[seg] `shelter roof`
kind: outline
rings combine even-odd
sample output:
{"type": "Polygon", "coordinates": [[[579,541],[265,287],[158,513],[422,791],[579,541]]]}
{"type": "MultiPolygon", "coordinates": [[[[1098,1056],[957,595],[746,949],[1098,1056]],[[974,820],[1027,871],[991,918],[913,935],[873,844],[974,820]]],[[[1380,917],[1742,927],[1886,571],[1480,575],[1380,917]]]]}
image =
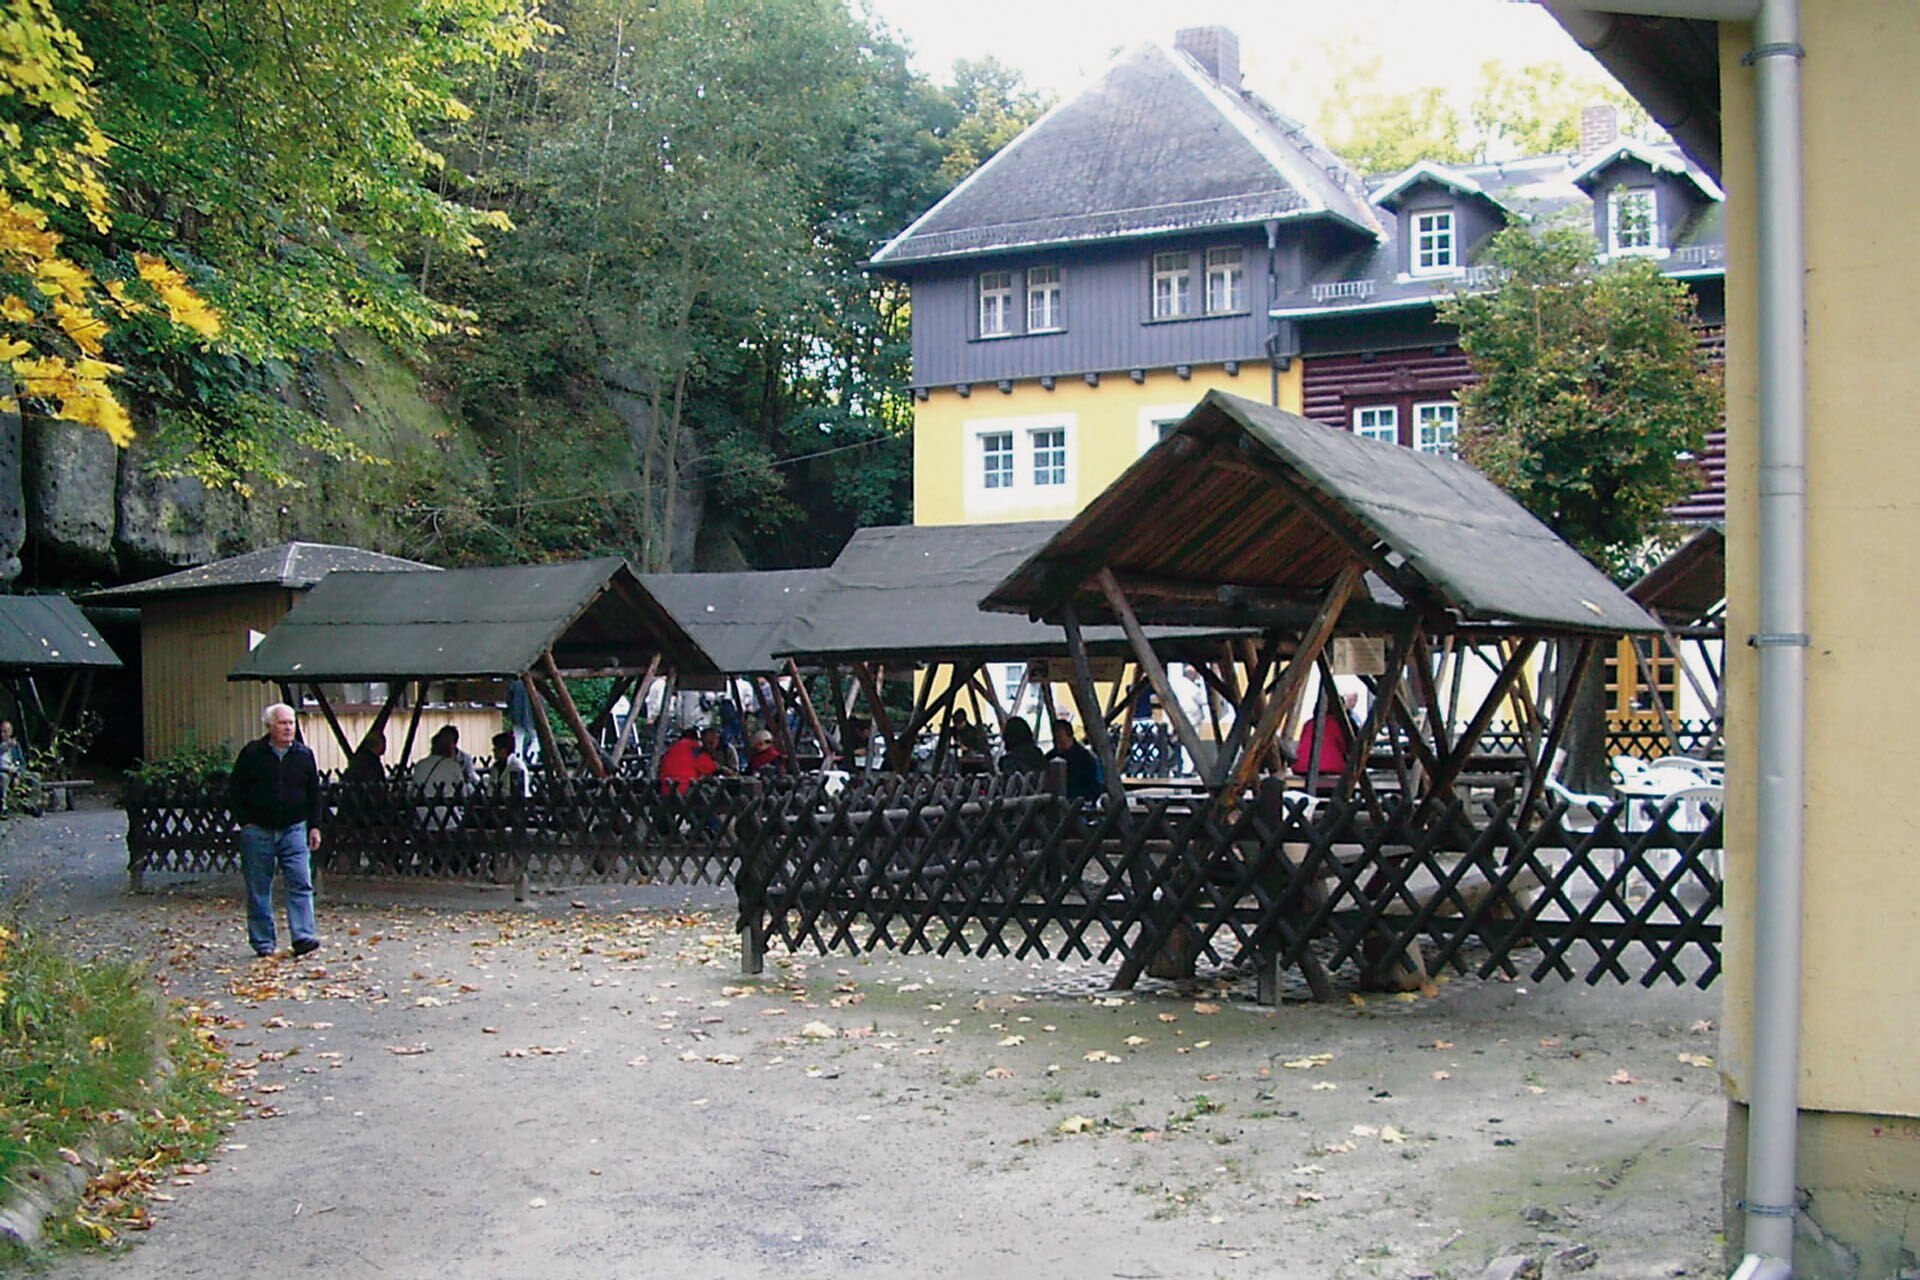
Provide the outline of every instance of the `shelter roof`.
{"type": "MultiPolygon", "coordinates": [[[[1068,656],[1064,632],[1057,626],[980,610],[980,597],[1063,527],[1060,521],[967,525],[871,527],[859,530],[839,555],[806,611],[792,622],[774,645],[775,653],[831,661],[874,660],[928,662],[956,660],[1015,661],[1068,656]]],[[[1158,647],[1249,634],[1245,630],[1196,628],[1152,631],[1158,647]]],[[[1127,641],[1118,627],[1088,628],[1084,638],[1095,653],[1127,652],[1127,641]]]]}
{"type": "Polygon", "coordinates": [[[773,673],[784,667],[784,661],[773,656],[774,645],[784,628],[810,605],[829,572],[823,569],[750,572],[641,574],[640,581],[727,675],[752,675],[773,673]]]}
{"type": "Polygon", "coordinates": [[[73,602],[63,595],[0,596],[0,671],[7,672],[86,667],[118,668],[123,664],[73,602]]]}
{"type": "Polygon", "coordinates": [[[716,666],[666,609],[656,602],[622,558],[603,558],[581,562],[399,573],[333,573],[317,584],[228,676],[234,680],[340,681],[516,677],[533,669],[550,647],[563,672],[642,667],[656,651],[679,670],[714,675],[716,666]]]}
{"type": "MultiPolygon", "coordinates": [[[[1474,626],[1540,635],[1646,633],[1659,625],[1605,576],[1474,468],[1453,459],[1364,439],[1243,398],[1213,390],[1168,439],[1157,445],[983,599],[983,607],[1052,618],[1070,598],[1086,619],[1106,620],[1112,613],[1089,575],[1105,565],[1120,578],[1142,622],[1244,625],[1261,609],[1307,613],[1356,554],[1437,631],[1474,626]]],[[[1379,630],[1365,607],[1343,615],[1343,631],[1379,630]]]]}
{"type": "Polygon", "coordinates": [[[1627,589],[1628,595],[1668,624],[1682,626],[1700,622],[1716,611],[1725,599],[1725,534],[1718,525],[1703,528],[1627,589]]]}
{"type": "Polygon", "coordinates": [[[874,265],[888,268],[959,256],[1303,218],[1332,219],[1371,237],[1379,232],[1356,181],[1296,123],[1242,88],[1222,86],[1185,52],[1149,42],[1124,52],[1084,91],[1054,107],[873,256],[874,265]]]}
{"type": "Polygon", "coordinates": [[[353,547],[293,541],[131,584],[86,593],[79,599],[88,604],[130,605],[171,596],[238,590],[266,586],[305,590],[333,571],[378,572],[434,570],[434,566],[353,547]]]}

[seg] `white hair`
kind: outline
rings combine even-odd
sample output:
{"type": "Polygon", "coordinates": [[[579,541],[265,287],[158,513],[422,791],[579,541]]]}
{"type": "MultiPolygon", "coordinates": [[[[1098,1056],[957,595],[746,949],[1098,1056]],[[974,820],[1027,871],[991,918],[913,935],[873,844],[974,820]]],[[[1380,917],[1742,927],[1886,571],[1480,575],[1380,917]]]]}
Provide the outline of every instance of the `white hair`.
{"type": "Polygon", "coordinates": [[[277,712],[285,711],[289,716],[294,717],[297,724],[297,715],[292,707],[285,703],[275,703],[266,707],[262,713],[262,726],[270,726],[276,717],[277,712]]]}

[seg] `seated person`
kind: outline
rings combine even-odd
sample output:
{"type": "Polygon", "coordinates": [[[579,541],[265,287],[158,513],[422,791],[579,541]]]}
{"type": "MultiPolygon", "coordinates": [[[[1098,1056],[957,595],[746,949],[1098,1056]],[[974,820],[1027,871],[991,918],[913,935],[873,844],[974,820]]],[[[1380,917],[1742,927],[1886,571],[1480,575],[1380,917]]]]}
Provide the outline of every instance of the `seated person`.
{"type": "Polygon", "coordinates": [[[777,776],[786,773],[786,758],[774,744],[771,730],[759,729],[752,737],[752,749],[747,761],[746,773],[758,777],[777,776]]]}
{"type": "Polygon", "coordinates": [[[985,725],[973,724],[966,709],[956,708],[948,718],[948,733],[956,751],[963,758],[982,758],[987,754],[988,744],[985,725]]]}
{"type": "Polygon", "coordinates": [[[382,782],[387,777],[383,759],[387,744],[383,734],[375,732],[368,735],[351,756],[342,776],[342,781],[351,784],[370,784],[382,782]]]}
{"type": "Polygon", "coordinates": [[[448,724],[437,731],[430,741],[429,753],[413,766],[409,779],[416,797],[441,802],[416,806],[416,816],[423,825],[433,829],[442,829],[459,825],[462,815],[461,807],[448,801],[456,800],[478,788],[478,775],[470,756],[458,747],[458,727],[448,724]]]}
{"type": "Polygon", "coordinates": [[[1077,740],[1072,723],[1057,717],[1053,723],[1054,749],[1047,756],[1048,760],[1062,759],[1066,764],[1065,794],[1069,799],[1079,801],[1095,801],[1102,795],[1102,782],[1098,763],[1091,750],[1077,740]]]}
{"type": "Polygon", "coordinates": [[[699,749],[715,763],[719,772],[736,775],[739,771],[739,761],[732,745],[725,740],[722,727],[716,724],[709,724],[700,731],[699,749]]]}
{"type": "Polygon", "coordinates": [[[1003,775],[1039,776],[1045,774],[1047,757],[1036,744],[1030,721],[1017,716],[1008,720],[1004,733],[1005,750],[998,761],[998,772],[1003,775]]]}
{"type": "Polygon", "coordinates": [[[682,729],[680,736],[662,757],[657,773],[660,794],[685,796],[695,782],[719,772],[719,764],[712,756],[701,749],[700,731],[689,725],[682,729]]]}
{"type": "Polygon", "coordinates": [[[527,799],[529,775],[526,763],[518,753],[515,736],[510,732],[500,732],[492,738],[494,761],[489,777],[489,794],[496,804],[507,806],[527,799]]]}
{"type": "Polygon", "coordinates": [[[1348,693],[1340,707],[1328,706],[1304,728],[1293,757],[1293,771],[1304,779],[1317,775],[1321,787],[1337,786],[1345,773],[1352,746],[1352,733],[1349,717],[1357,701],[1357,694],[1348,693]]]}

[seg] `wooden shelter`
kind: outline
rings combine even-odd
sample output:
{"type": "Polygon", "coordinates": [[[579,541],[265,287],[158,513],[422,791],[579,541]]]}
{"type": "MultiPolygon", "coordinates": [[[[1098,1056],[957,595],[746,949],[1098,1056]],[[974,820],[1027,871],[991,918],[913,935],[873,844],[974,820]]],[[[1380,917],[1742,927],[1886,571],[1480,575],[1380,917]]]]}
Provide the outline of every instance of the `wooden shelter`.
{"type": "MultiPolygon", "coordinates": [[[[705,573],[660,573],[639,575],[644,588],[669,611],[729,681],[744,680],[750,684],[763,722],[775,736],[777,747],[791,760],[802,756],[788,731],[786,710],[800,711],[824,751],[833,740],[819,718],[799,667],[791,657],[775,657],[774,645],[785,628],[811,604],[828,575],[825,569],[705,573]]],[[[680,688],[718,687],[723,683],[676,671],[666,672],[667,697],[680,688]]],[[[667,717],[663,715],[656,725],[655,759],[659,758],[667,717]]],[[[620,687],[609,701],[609,705],[626,690],[620,687]]],[[[633,703],[638,708],[644,689],[633,703]]]]}
{"type": "Polygon", "coordinates": [[[1676,677],[1673,681],[1657,681],[1650,698],[1668,754],[1706,756],[1716,755],[1723,739],[1725,719],[1724,662],[1726,594],[1725,532],[1721,526],[1705,526],[1627,589],[1627,594],[1656,617],[1664,628],[1658,636],[1632,638],[1634,662],[1639,671],[1657,673],[1670,668],[1676,677]],[[1683,742],[1683,719],[1679,706],[1669,704],[1669,692],[1676,704],[1689,692],[1706,712],[1711,727],[1707,733],[1683,742]]]}
{"type": "MultiPolygon", "coordinates": [[[[1476,470],[1457,461],[1360,438],[1240,397],[1211,391],[1182,424],[983,598],[981,607],[1059,621],[1076,655],[1085,654],[1088,625],[1118,623],[1157,688],[1165,679],[1147,623],[1255,627],[1264,633],[1228,744],[1207,779],[1232,804],[1246,790],[1316,669],[1331,684],[1329,646],[1338,634],[1379,637],[1384,653],[1364,724],[1350,727],[1355,745],[1338,789],[1372,789],[1365,763],[1383,732],[1393,739],[1405,789],[1436,798],[1449,796],[1500,706],[1533,701],[1520,679],[1541,639],[1573,638],[1583,668],[1602,637],[1659,634],[1659,625],[1597,570],[1476,470]],[[1456,734],[1435,686],[1436,642],[1448,637],[1498,654],[1498,672],[1463,730],[1456,734]]],[[[1536,718],[1528,753],[1531,802],[1565,725],[1565,714],[1536,718]]],[[[1075,693],[1092,706],[1093,692],[1081,675],[1075,693]]]]}
{"type": "Polygon", "coordinates": [[[21,740],[48,743],[84,709],[94,674],[103,669],[119,669],[123,664],[70,599],[60,595],[25,596],[0,596],[0,682],[7,686],[21,723],[17,726],[21,740]],[[40,683],[48,676],[58,676],[60,685],[50,705],[40,683]]]}
{"type": "MultiPolygon", "coordinates": [[[[290,542],[139,582],[80,595],[81,604],[138,607],[140,618],[142,751],[147,760],[159,759],[188,746],[236,745],[261,733],[259,701],[251,691],[228,684],[227,673],[260,637],[271,630],[315,584],[335,569],[358,572],[431,571],[433,566],[350,547],[301,542],[290,542]]],[[[336,768],[345,762],[331,753],[314,711],[302,710],[302,729],[316,747],[322,768],[336,768]]],[[[335,707],[349,727],[374,713],[335,707]]]]}
{"type": "MultiPolygon", "coordinates": [[[[664,668],[711,677],[719,668],[619,557],[578,562],[407,573],[335,573],[323,580],[229,675],[230,680],[304,685],[316,698],[337,745],[349,756],[354,748],[321,689],[334,682],[387,681],[392,692],[366,734],[382,731],[405,685],[454,680],[519,681],[530,699],[544,755],[556,768],[564,767],[546,708],[556,707],[579,741],[586,766],[597,777],[609,770],[565,685],[564,677],[654,678],[664,668]]],[[[421,701],[416,700],[400,759],[408,759],[419,724],[421,701]]]]}
{"type": "MultiPolygon", "coordinates": [[[[1058,625],[982,612],[980,597],[1064,527],[1061,521],[970,525],[870,527],[858,531],[836,559],[804,612],[793,620],[774,644],[778,654],[820,665],[828,671],[842,728],[862,693],[875,726],[887,741],[891,767],[901,768],[914,740],[938,718],[943,722],[937,757],[947,750],[945,718],[961,696],[984,702],[1003,728],[1010,710],[982,669],[990,662],[1023,662],[1051,715],[1052,697],[1049,663],[1064,664],[1075,654],[1058,625]],[[905,722],[896,724],[879,697],[886,670],[923,669],[913,710],[905,722]],[[842,690],[839,672],[850,669],[858,688],[842,690]]],[[[1084,637],[1090,682],[1097,661],[1111,696],[1094,711],[1081,708],[1089,727],[1119,718],[1140,691],[1144,680],[1124,668],[1131,651],[1126,634],[1118,627],[1093,628],[1084,637]]],[[[1254,632],[1230,627],[1202,626],[1154,630],[1154,641],[1163,651],[1208,671],[1232,657],[1227,645],[1254,632]]],[[[1108,768],[1116,788],[1119,771],[1108,768]]],[[[1017,707],[1026,685],[1011,700],[1017,707]]]]}

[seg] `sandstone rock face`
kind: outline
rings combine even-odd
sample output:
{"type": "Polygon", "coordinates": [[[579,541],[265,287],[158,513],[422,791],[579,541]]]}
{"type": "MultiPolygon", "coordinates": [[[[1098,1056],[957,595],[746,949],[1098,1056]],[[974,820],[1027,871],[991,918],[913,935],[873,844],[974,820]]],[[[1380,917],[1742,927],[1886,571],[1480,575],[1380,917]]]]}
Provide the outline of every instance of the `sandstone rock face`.
{"type": "Polygon", "coordinates": [[[22,461],[23,425],[19,413],[0,411],[0,581],[11,582],[19,577],[21,570],[20,552],[26,537],[27,519],[23,486],[22,461]]]}
{"type": "Polygon", "coordinates": [[[116,519],[115,492],[119,468],[116,445],[100,430],[38,419],[24,432],[23,481],[30,530],[39,559],[85,570],[111,572],[113,568],[113,541],[116,519]]]}

